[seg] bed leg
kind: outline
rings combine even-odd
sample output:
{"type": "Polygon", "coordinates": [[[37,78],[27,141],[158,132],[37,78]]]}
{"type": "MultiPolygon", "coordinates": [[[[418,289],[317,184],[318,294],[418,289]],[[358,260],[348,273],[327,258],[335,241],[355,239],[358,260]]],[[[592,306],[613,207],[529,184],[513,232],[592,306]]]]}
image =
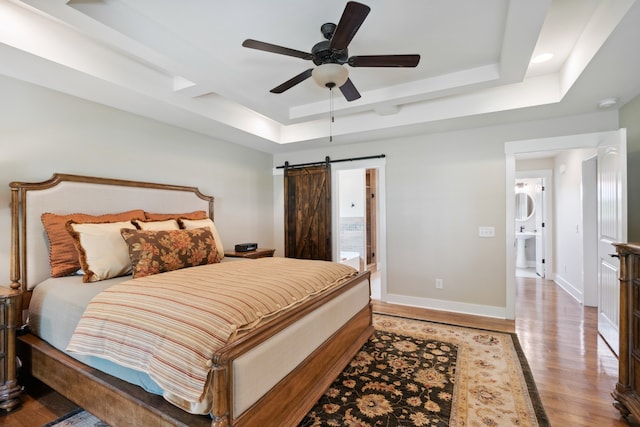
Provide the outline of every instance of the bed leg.
{"type": "Polygon", "coordinates": [[[221,417],[216,417],[214,416],[211,423],[211,427],[228,427],[228,417],[225,416],[221,417]]]}
{"type": "Polygon", "coordinates": [[[211,427],[229,427],[229,412],[227,394],[228,387],[227,380],[227,369],[225,365],[216,364],[212,369],[213,383],[213,401],[212,405],[213,409],[211,413],[212,420],[211,427]]]}

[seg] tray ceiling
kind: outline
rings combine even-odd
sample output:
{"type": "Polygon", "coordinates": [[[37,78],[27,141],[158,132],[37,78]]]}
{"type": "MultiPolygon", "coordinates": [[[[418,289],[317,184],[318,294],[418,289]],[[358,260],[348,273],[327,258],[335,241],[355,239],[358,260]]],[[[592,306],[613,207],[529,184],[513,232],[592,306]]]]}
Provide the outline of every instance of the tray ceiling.
{"type": "Polygon", "coordinates": [[[278,95],[269,90],[312,66],[310,61],[241,47],[244,39],[251,38],[307,52],[323,38],[319,27],[326,22],[338,23],[346,1],[250,0],[227,2],[196,0],[177,1],[163,0],[0,0],[0,73],[69,94],[222,139],[272,153],[327,143],[330,131],[335,145],[410,134],[598,111],[597,103],[604,98],[618,98],[617,108],[640,93],[640,61],[634,41],[640,40],[640,7],[635,0],[445,0],[362,1],[372,9],[349,46],[349,55],[421,54],[421,61],[417,68],[348,68],[349,76],[363,97],[348,103],[337,89],[333,94],[334,124],[329,126],[330,92],[309,79],[278,95]],[[531,60],[541,53],[553,53],[552,60],[537,64],[531,60]]]}

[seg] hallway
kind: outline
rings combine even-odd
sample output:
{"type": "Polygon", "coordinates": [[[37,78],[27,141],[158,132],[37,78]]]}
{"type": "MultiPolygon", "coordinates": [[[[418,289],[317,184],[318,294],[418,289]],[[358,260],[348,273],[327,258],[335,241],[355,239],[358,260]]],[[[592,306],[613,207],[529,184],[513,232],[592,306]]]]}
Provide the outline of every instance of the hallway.
{"type": "Polygon", "coordinates": [[[627,426],[613,406],[611,395],[617,381],[618,360],[597,332],[597,309],[593,307],[584,307],[552,281],[536,278],[525,278],[517,277],[516,331],[531,368],[546,411],[553,425],[592,426],[627,426]]]}

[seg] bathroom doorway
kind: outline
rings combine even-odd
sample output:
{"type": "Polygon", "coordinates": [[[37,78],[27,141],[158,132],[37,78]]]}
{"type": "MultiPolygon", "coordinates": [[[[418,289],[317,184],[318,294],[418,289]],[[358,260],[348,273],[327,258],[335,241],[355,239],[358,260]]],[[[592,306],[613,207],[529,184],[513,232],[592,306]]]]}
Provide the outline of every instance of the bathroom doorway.
{"type": "Polygon", "coordinates": [[[336,164],[332,171],[334,184],[332,189],[334,204],[333,222],[334,242],[334,257],[340,262],[351,266],[360,271],[369,270],[371,274],[371,290],[372,298],[383,300],[386,296],[386,284],[384,266],[385,255],[384,188],[384,158],[343,164],[336,164]]]}
{"type": "Polygon", "coordinates": [[[552,170],[516,171],[515,192],[515,225],[516,247],[516,262],[515,271],[517,277],[543,278],[547,277],[547,258],[551,257],[552,246],[550,240],[551,219],[547,214],[551,212],[552,176],[552,170]]]}
{"type": "Polygon", "coordinates": [[[364,271],[368,264],[368,250],[370,238],[366,230],[370,228],[369,206],[367,204],[367,191],[366,180],[367,170],[363,169],[338,170],[338,208],[339,212],[338,237],[340,262],[351,266],[359,271],[364,271]]]}

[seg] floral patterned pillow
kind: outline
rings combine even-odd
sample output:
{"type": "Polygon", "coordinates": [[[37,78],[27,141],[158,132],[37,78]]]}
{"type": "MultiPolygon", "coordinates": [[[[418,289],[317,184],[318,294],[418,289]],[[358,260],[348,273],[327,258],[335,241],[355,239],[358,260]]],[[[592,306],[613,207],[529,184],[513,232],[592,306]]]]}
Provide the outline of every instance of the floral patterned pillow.
{"type": "Polygon", "coordinates": [[[221,262],[215,243],[215,240],[209,228],[198,228],[187,230],[145,230],[121,229],[121,234],[128,246],[132,265],[134,278],[195,266],[221,262]]]}

